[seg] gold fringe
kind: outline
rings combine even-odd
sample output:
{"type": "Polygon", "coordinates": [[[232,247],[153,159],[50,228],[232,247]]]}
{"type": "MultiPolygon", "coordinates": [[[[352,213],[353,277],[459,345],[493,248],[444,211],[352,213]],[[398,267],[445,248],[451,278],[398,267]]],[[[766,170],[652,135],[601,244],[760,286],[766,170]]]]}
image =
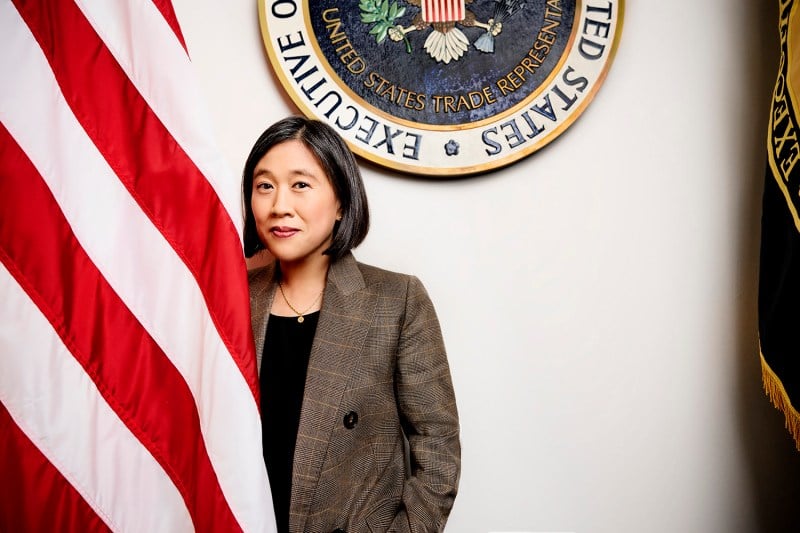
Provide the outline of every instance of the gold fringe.
{"type": "Polygon", "coordinates": [[[785,415],[785,426],[793,437],[798,451],[800,451],[800,413],[795,409],[790,400],[780,379],[769,366],[764,358],[763,353],[760,353],[761,359],[762,378],[764,389],[772,404],[785,415]]]}

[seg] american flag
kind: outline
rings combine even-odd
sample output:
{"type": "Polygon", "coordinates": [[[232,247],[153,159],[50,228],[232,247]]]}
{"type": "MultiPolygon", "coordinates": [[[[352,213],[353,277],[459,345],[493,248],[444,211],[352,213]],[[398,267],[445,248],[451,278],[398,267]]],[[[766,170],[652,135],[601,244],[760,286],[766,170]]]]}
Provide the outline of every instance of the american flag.
{"type": "Polygon", "coordinates": [[[240,241],[241,212],[238,182],[216,149],[175,12],[169,0],[58,0],[48,1],[0,0],[0,325],[0,531],[275,531],[274,518],[262,454],[258,391],[245,270],[240,241]]]}
{"type": "Polygon", "coordinates": [[[465,0],[422,0],[422,16],[423,20],[430,23],[437,22],[451,22],[463,20],[465,16],[465,0]]]}

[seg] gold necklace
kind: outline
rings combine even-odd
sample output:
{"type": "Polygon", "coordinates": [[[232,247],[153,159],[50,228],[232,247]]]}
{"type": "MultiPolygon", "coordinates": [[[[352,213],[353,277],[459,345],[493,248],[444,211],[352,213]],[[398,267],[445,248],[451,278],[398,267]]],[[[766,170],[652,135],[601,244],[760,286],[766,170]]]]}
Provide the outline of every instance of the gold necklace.
{"type": "Polygon", "coordinates": [[[324,289],[320,292],[311,304],[302,312],[297,310],[288,300],[283,289],[281,281],[279,284],[279,288],[282,296],[284,300],[291,310],[298,315],[297,318],[298,323],[304,323],[304,317],[303,315],[316,305],[316,304],[321,297],[324,291],[324,289]]]}

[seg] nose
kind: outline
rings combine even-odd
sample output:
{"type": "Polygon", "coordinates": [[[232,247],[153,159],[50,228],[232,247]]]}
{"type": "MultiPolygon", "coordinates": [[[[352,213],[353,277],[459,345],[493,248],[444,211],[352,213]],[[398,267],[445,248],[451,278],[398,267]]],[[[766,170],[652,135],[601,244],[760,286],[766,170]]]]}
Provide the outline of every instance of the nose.
{"type": "Polygon", "coordinates": [[[271,215],[275,217],[281,217],[291,215],[291,204],[289,196],[290,191],[282,187],[276,187],[273,197],[273,202],[271,211],[271,215]]]}

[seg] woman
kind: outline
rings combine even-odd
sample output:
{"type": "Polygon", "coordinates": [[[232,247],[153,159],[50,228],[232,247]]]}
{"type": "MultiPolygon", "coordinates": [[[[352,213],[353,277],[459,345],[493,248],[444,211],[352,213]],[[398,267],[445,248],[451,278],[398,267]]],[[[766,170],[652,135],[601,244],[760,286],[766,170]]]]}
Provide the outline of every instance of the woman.
{"type": "Polygon", "coordinates": [[[368,207],[362,179],[352,154],[335,131],[324,123],[292,116],[271,126],[257,140],[244,167],[243,188],[245,211],[244,246],[248,258],[264,248],[276,259],[273,264],[249,274],[252,318],[260,375],[264,451],[279,531],[306,532],[430,532],[442,530],[456,494],[460,469],[460,451],[456,405],[445,351],[435,311],[425,289],[415,277],[390,272],[356,262],[350,251],[364,239],[368,229],[368,207]]]}

